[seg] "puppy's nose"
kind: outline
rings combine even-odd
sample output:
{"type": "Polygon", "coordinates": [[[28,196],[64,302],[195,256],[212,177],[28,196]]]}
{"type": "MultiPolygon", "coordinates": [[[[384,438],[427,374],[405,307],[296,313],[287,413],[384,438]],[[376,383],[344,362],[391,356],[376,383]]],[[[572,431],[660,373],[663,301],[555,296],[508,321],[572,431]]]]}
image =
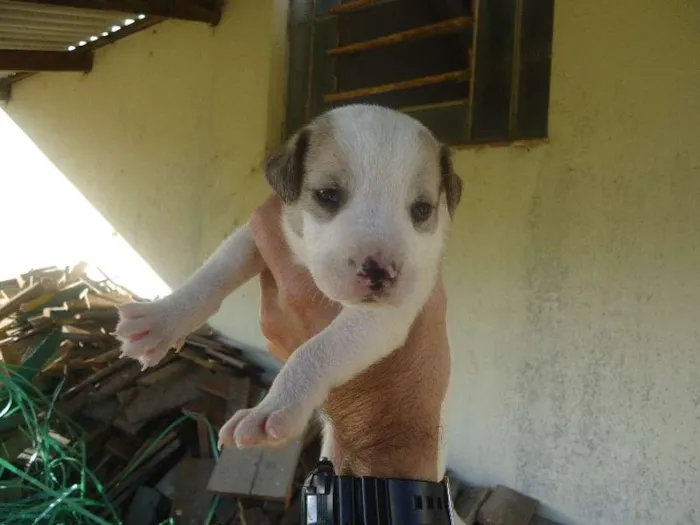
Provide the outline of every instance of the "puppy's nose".
{"type": "Polygon", "coordinates": [[[397,275],[396,266],[392,263],[380,263],[375,257],[367,257],[358,270],[357,275],[364,284],[368,285],[372,291],[379,291],[388,283],[393,281],[397,275]]]}

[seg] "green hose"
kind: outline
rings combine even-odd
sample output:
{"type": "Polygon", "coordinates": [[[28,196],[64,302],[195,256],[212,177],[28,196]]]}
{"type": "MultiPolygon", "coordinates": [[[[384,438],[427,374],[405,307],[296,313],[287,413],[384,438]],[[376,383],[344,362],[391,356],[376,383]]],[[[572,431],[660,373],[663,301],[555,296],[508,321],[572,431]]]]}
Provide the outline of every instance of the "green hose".
{"type": "MultiPolygon", "coordinates": [[[[19,420],[19,429],[30,443],[31,455],[22,469],[11,463],[5,440],[0,438],[0,523],[10,525],[34,525],[38,524],[61,525],[123,525],[118,512],[110,502],[104,486],[87,465],[84,431],[70,420],[57,413],[54,408],[63,383],[59,384],[50,399],[41,392],[19,372],[21,368],[0,364],[0,423],[11,418],[19,420]],[[69,440],[67,444],[55,438],[55,431],[69,440]],[[20,499],[12,499],[11,494],[14,490],[21,491],[20,499]]],[[[185,415],[172,422],[154,442],[116,480],[116,487],[138,466],[170,431],[192,416],[185,415]]],[[[217,460],[218,454],[214,429],[207,420],[210,441],[217,460]]],[[[213,501],[206,523],[211,524],[219,500],[218,496],[213,501]]],[[[170,518],[162,524],[174,522],[170,518]]]]}

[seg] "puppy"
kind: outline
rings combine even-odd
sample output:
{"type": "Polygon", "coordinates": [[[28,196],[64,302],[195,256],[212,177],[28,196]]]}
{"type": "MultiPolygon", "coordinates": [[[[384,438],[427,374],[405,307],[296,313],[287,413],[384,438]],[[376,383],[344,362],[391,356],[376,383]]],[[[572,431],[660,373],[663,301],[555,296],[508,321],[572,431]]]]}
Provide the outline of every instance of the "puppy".
{"type": "Polygon", "coordinates": [[[330,110],[302,129],[265,163],[265,177],[276,194],[253,215],[247,224],[234,232],[184,285],[169,296],[152,303],[134,303],[122,306],[116,332],[124,354],[150,367],[160,361],[170,348],[179,348],[187,334],[201,325],[219,308],[224,298],[259,273],[263,292],[262,328],[274,354],[285,362],[263,401],[255,408],[238,411],[220,430],[220,444],[278,447],[300,436],[316,409],[322,409],[325,426],[323,452],[346,474],[441,480],[445,471],[441,431],[441,412],[449,375],[449,352],[445,324],[445,296],[439,272],[450,221],[461,198],[462,182],[452,169],[449,153],[421,123],[404,114],[377,106],[351,105],[330,110]],[[325,308],[322,315],[314,315],[314,308],[325,308]]]}

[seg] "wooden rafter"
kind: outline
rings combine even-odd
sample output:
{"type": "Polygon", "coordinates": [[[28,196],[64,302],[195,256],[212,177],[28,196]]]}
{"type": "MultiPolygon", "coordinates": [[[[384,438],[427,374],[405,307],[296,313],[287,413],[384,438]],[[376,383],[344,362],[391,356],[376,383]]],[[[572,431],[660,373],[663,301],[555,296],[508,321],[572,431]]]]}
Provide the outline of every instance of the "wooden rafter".
{"type": "Polygon", "coordinates": [[[87,52],[51,51],[0,50],[0,71],[32,72],[49,71],[77,71],[88,72],[92,69],[93,61],[92,53],[87,52]]]}
{"type": "MultiPolygon", "coordinates": [[[[138,20],[133,24],[123,27],[118,33],[112,33],[93,42],[88,42],[85,46],[80,48],[79,52],[87,53],[91,53],[95,50],[125,38],[131,35],[160,23],[163,19],[159,17],[148,17],[143,20],[138,20]]],[[[12,90],[12,86],[16,83],[38,73],[38,71],[22,72],[8,77],[0,78],[0,102],[6,103],[10,101],[12,90]]]]}
{"type": "Polygon", "coordinates": [[[9,101],[10,99],[12,87],[10,82],[4,79],[0,79],[0,102],[4,103],[9,101]]]}
{"type": "Polygon", "coordinates": [[[196,0],[21,0],[22,3],[26,3],[83,9],[115,11],[120,12],[167,18],[204,22],[215,25],[220,21],[221,12],[220,8],[209,7],[196,0]]]}

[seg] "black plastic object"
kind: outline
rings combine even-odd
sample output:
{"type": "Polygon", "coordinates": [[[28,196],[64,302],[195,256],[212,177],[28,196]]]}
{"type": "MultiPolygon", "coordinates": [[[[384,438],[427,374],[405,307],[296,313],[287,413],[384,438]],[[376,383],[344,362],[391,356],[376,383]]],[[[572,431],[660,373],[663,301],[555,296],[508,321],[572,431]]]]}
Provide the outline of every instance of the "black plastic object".
{"type": "Polygon", "coordinates": [[[331,462],[326,459],[322,459],[308,477],[302,491],[301,505],[302,525],[454,525],[448,483],[385,478],[336,476],[331,462]]]}

